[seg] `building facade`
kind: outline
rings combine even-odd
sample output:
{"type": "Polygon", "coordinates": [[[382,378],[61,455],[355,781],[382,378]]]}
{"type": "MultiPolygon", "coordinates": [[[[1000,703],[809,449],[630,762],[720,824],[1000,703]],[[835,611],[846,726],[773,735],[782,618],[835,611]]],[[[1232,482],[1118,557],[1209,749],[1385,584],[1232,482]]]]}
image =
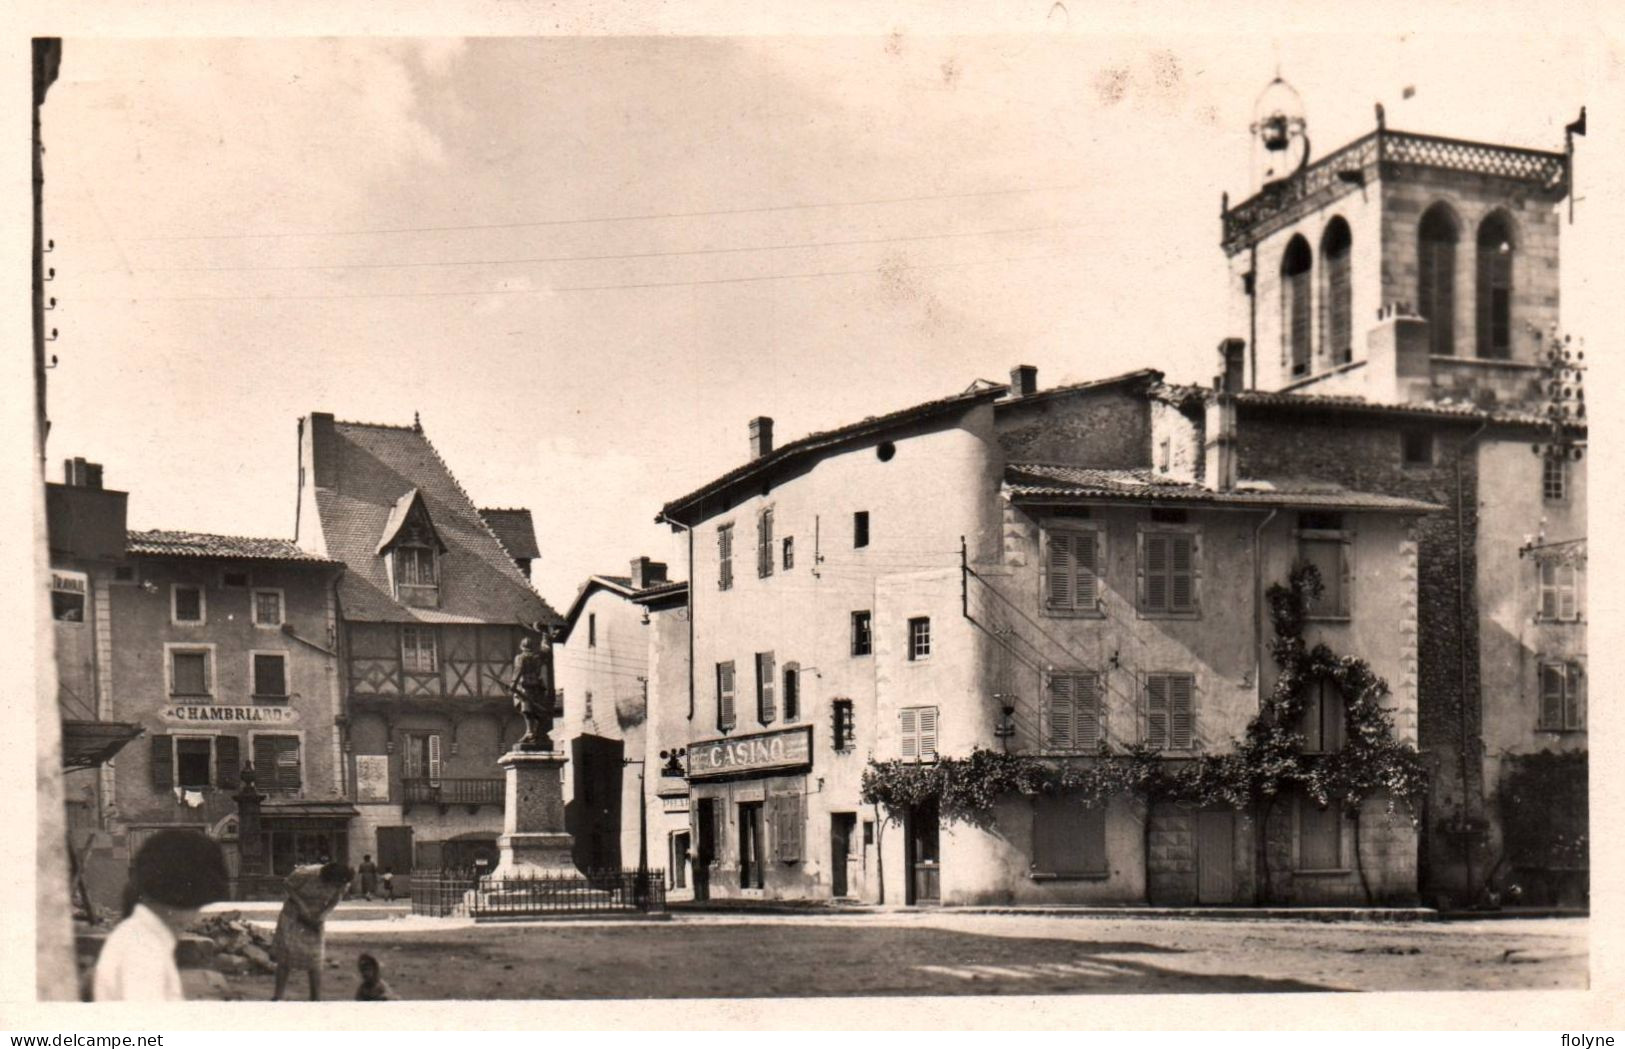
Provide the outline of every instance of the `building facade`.
{"type": "MultiPolygon", "coordinates": [[[[322,412],[301,419],[297,544],[302,548],[343,563],[347,570],[337,586],[339,685],[342,696],[341,767],[347,794],[359,811],[350,851],[358,860],[365,854],[402,879],[413,868],[463,867],[494,862],[503,813],[503,781],[496,761],[525,732],[507,689],[521,638],[556,622],[558,618],[530,586],[514,554],[454,478],[419,426],[392,426],[341,422],[322,412]]],[[[507,531],[517,512],[507,511],[501,524],[507,531]]]]}

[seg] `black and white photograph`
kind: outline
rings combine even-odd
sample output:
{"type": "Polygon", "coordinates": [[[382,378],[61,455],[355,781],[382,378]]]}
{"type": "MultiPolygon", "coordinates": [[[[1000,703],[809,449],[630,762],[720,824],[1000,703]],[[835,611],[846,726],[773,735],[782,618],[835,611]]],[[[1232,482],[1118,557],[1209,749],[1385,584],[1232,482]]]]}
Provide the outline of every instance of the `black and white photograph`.
{"type": "Polygon", "coordinates": [[[289,24],[240,8],[13,24],[13,94],[31,69],[30,182],[10,186],[12,215],[32,214],[30,311],[13,267],[12,431],[16,547],[36,685],[10,703],[34,846],[11,858],[34,884],[7,953],[34,957],[29,1002],[240,1007],[258,1030],[295,1023],[515,1025],[485,1008],[661,1006],[626,1026],[671,1027],[698,1002],[753,1008],[765,1028],[803,1026],[816,999],[843,1028],[1005,1025],[1159,1027],[1129,996],[1168,996],[1189,1027],[1272,1027],[1291,1015],[1346,1029],[1427,1025],[1422,1011],[1375,1008],[1392,992],[1453,992],[1449,1026],[1558,1028],[1542,1002],[1598,1008],[1593,930],[1592,727],[1615,721],[1587,640],[1612,591],[1588,582],[1588,476],[1617,321],[1618,96],[1625,46],[1605,8],[1485,13],[1445,4],[1351,9],[1123,7],[1054,0],[975,17],[945,5],[795,14],[775,5],[710,24],[689,13],[507,11],[289,24]]]}

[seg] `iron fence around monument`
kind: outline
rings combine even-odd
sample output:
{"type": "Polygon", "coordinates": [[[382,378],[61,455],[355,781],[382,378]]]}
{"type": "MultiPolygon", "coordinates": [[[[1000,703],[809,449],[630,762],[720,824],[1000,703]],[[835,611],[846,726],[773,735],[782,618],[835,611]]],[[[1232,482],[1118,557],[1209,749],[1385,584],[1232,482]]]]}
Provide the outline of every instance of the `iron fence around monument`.
{"type": "Polygon", "coordinates": [[[413,869],[411,880],[412,912],[416,915],[441,917],[454,916],[490,919],[612,914],[663,913],[667,907],[664,871],[656,868],[641,872],[634,869],[598,870],[557,876],[490,881],[483,878],[486,867],[465,869],[413,869]]]}

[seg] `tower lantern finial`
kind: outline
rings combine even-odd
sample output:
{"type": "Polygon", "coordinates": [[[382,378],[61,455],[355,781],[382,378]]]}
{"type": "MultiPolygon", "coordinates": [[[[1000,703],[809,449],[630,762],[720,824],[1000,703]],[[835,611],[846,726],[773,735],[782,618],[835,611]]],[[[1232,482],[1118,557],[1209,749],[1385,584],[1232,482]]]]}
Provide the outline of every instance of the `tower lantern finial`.
{"type": "Polygon", "coordinates": [[[1251,131],[1262,150],[1261,188],[1283,180],[1307,165],[1309,157],[1309,143],[1303,103],[1296,90],[1281,77],[1278,73],[1256,100],[1251,131]]]}

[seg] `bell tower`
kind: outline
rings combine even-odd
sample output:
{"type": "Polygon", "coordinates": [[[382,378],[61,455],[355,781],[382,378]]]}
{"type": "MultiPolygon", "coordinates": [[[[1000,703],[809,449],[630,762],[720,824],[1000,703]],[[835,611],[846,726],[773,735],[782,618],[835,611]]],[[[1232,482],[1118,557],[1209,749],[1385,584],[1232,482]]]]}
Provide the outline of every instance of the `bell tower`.
{"type": "Polygon", "coordinates": [[[1362,396],[1379,404],[1449,399],[1484,404],[1538,401],[1541,339],[1558,324],[1560,202],[1569,194],[1572,154],[1390,130],[1378,105],[1374,130],[1319,158],[1310,155],[1307,119],[1297,93],[1279,77],[1259,96],[1252,127],[1255,185],[1250,196],[1233,207],[1224,199],[1221,244],[1229,261],[1232,323],[1247,328],[1247,385],[1253,389],[1362,396]]]}

